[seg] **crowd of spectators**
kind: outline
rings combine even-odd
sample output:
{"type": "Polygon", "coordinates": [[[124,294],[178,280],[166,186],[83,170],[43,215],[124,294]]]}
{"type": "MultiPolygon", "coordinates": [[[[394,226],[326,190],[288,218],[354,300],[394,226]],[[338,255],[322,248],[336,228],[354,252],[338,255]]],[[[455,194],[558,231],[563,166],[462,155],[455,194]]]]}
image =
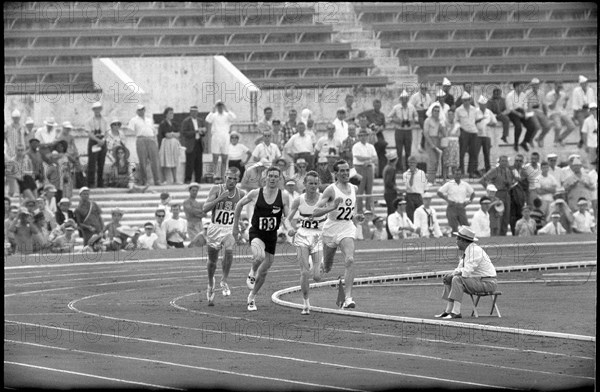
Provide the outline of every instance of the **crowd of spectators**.
{"type": "MultiPolygon", "coordinates": [[[[100,102],[92,104],[92,114],[83,127],[88,133],[87,170],[71,134],[74,126],[66,120],[60,129],[54,119],[49,117],[37,131],[30,117],[22,124],[19,110],[12,111],[12,123],[5,126],[5,195],[20,198],[20,206],[10,206],[10,199],[5,196],[5,245],[13,251],[35,252],[43,248],[61,252],[71,248],[78,236],[89,249],[163,248],[204,245],[204,213],[197,193],[204,178],[202,157],[206,135],[210,134],[213,182],[221,181],[227,166],[241,169],[241,187],[248,190],[259,187],[265,167],[276,165],[284,172],[281,187],[293,196],[303,192],[303,178],[308,170],[318,171],[321,189],[334,182],[333,163],[344,158],[351,165],[351,182],[358,186],[357,210],[368,218],[357,229],[358,239],[382,240],[442,236],[469,225],[478,237],[511,235],[515,236],[594,232],[597,213],[597,103],[586,78],[580,75],[579,84],[571,94],[573,113],[566,112],[567,95],[559,82],[545,95],[540,92],[537,78],[526,86],[517,82],[505,99],[497,88],[490,98],[472,96],[472,86],[467,84],[457,99],[451,93],[451,82],[445,78],[434,100],[424,87],[412,95],[403,90],[397,103],[387,115],[381,111],[381,101],[375,98],[370,109],[360,112],[354,108],[354,96],[348,95],[332,121],[325,125],[326,134],[318,139],[311,110],[290,110],[286,121],[273,118],[273,108],[265,108],[257,127],[260,134],[252,146],[240,142],[240,134],[230,129],[237,117],[219,100],[202,123],[195,105],[181,124],[174,123],[174,108],[166,107],[161,124],[156,128],[141,104],[125,127],[119,119],[105,120],[100,102]],[[179,184],[176,171],[185,153],[185,182],[191,198],[178,204],[162,194],[155,222],[146,222],[141,229],[121,225],[123,210],[113,209],[111,222],[104,224],[98,204],[90,200],[90,189],[110,186],[143,193],[148,189],[150,174],[155,185],[179,184]],[[527,163],[523,152],[543,145],[545,136],[553,130],[555,147],[562,148],[565,138],[578,128],[580,135],[579,148],[585,150],[585,163],[580,155],[571,154],[565,167],[558,167],[557,154],[530,153],[527,163]],[[508,143],[510,122],[514,128],[514,157],[500,156],[494,166],[490,160],[492,125],[502,125],[502,141],[508,143]],[[374,216],[373,178],[383,177],[387,217],[374,216]],[[441,227],[431,201],[436,197],[444,200],[448,227],[441,227]],[[123,129],[133,130],[139,164],[132,164],[123,129]],[[428,157],[422,163],[411,150],[415,128],[418,136],[418,149],[428,157]],[[382,134],[386,127],[394,130],[395,148],[389,150],[382,134]],[[472,183],[479,180],[488,194],[476,200],[472,183]],[[469,223],[467,207],[474,202],[481,206],[469,223]],[[79,189],[79,205],[72,212],[70,205],[74,189],[79,189]],[[436,194],[431,191],[437,182],[441,185],[436,194]],[[483,151],[483,169],[478,166],[483,151]],[[527,130],[520,140],[523,125],[527,130]]],[[[250,205],[246,218],[252,218],[250,205]]]]}

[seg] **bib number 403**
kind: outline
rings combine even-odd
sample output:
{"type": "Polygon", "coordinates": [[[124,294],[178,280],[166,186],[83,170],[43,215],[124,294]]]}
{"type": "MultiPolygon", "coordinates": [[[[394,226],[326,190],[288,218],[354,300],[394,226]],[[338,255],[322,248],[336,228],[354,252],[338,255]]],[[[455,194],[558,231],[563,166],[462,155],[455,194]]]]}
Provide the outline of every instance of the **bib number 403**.
{"type": "Polygon", "coordinates": [[[274,217],[263,217],[259,218],[259,230],[266,231],[274,231],[276,228],[276,218],[274,217]]]}
{"type": "Polygon", "coordinates": [[[234,212],[232,211],[218,211],[218,213],[215,219],[215,222],[219,224],[226,225],[233,225],[234,219],[234,212]]]}
{"type": "Polygon", "coordinates": [[[338,207],[338,209],[339,213],[335,220],[345,220],[347,221],[352,219],[353,215],[354,207],[338,207]]]}

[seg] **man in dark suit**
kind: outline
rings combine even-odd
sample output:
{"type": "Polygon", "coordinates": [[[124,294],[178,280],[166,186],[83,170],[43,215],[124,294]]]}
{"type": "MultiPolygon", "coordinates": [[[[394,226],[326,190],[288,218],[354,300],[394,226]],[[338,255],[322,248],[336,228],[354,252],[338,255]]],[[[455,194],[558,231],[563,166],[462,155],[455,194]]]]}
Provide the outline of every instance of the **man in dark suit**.
{"type": "Polygon", "coordinates": [[[62,225],[66,220],[70,219],[74,219],[74,214],[70,207],[70,200],[67,198],[61,198],[58,204],[58,208],[55,214],[56,221],[58,225],[62,225]]]}
{"type": "Polygon", "coordinates": [[[192,181],[192,174],[196,175],[194,181],[200,183],[202,178],[203,168],[203,138],[205,134],[205,131],[201,130],[199,125],[198,110],[198,106],[191,106],[190,111],[190,116],[184,119],[181,125],[180,140],[181,145],[186,148],[186,157],[185,176],[184,180],[187,185],[192,181]]]}

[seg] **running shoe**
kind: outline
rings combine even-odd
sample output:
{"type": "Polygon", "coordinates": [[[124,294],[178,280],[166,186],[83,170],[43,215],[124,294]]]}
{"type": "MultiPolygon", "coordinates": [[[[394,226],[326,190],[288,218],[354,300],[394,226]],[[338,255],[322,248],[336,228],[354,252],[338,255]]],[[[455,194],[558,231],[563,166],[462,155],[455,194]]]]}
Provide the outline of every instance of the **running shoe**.
{"type": "Polygon", "coordinates": [[[342,307],[345,309],[350,308],[355,308],[356,304],[355,303],[352,299],[351,297],[347,297],[344,302],[342,307]]]}
{"type": "Polygon", "coordinates": [[[250,301],[250,296],[249,294],[248,301],[248,311],[257,311],[257,308],[255,304],[255,299],[251,300],[250,301]]]}
{"type": "Polygon", "coordinates": [[[213,277],[213,283],[212,288],[209,284],[207,287],[207,294],[208,306],[214,306],[215,291],[214,290],[215,284],[215,280],[213,277]]]}
{"type": "Polygon", "coordinates": [[[255,282],[256,280],[254,276],[249,275],[247,278],[246,282],[247,286],[250,290],[253,290],[254,288],[255,282]]]}
{"type": "Polygon", "coordinates": [[[223,296],[230,296],[231,294],[231,292],[229,288],[228,284],[222,281],[221,280],[220,285],[222,292],[223,296]]]}
{"type": "Polygon", "coordinates": [[[305,309],[304,307],[301,313],[303,315],[309,315],[310,313],[310,309],[309,307],[305,307],[305,309]]]}

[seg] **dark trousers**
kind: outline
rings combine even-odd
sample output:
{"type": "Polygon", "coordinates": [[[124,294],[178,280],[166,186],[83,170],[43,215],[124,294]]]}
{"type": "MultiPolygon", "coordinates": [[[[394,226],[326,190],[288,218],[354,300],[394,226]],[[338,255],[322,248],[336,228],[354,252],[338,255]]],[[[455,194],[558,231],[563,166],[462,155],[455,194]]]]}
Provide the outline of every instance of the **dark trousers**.
{"type": "Polygon", "coordinates": [[[183,242],[177,242],[167,241],[167,244],[175,248],[183,248],[185,247],[183,242]]]}
{"type": "Polygon", "coordinates": [[[509,119],[513,124],[515,129],[514,140],[514,148],[518,150],[519,140],[522,130],[522,126],[526,126],[526,133],[522,143],[531,143],[535,134],[536,128],[534,118],[526,119],[515,114],[511,112],[509,115],[509,119]]]}
{"type": "Polygon", "coordinates": [[[422,195],[417,193],[407,193],[406,196],[406,202],[407,200],[406,209],[407,215],[410,219],[413,223],[414,221],[414,213],[417,208],[420,207],[423,203],[422,195]]]}
{"type": "Polygon", "coordinates": [[[478,158],[481,150],[483,150],[484,162],[486,174],[491,168],[490,161],[491,139],[490,137],[478,137],[477,155],[476,153],[477,158],[478,158]]]}
{"type": "Polygon", "coordinates": [[[412,129],[395,129],[395,141],[398,158],[396,166],[397,170],[402,172],[408,169],[408,165],[407,161],[411,154],[412,138],[412,129]],[[406,153],[403,158],[403,149],[406,153]]]}
{"type": "Polygon", "coordinates": [[[499,114],[497,115],[496,116],[496,120],[502,123],[503,131],[502,136],[503,138],[507,138],[509,134],[509,129],[510,121],[509,117],[503,114],[499,114]]]}
{"type": "Polygon", "coordinates": [[[506,236],[508,230],[508,226],[510,221],[511,209],[511,200],[510,195],[508,190],[497,190],[496,197],[502,201],[504,205],[504,212],[500,219],[500,223],[499,236],[506,236]]]}
{"type": "Polygon", "coordinates": [[[198,142],[196,142],[196,145],[192,153],[186,153],[186,158],[185,173],[184,182],[188,183],[192,181],[192,175],[194,175],[194,182],[200,183],[202,178],[203,172],[203,152],[202,145],[198,142]]]}
{"type": "Polygon", "coordinates": [[[461,129],[459,139],[459,167],[462,173],[464,173],[464,160],[465,154],[469,154],[468,172],[470,176],[474,176],[477,170],[478,152],[477,146],[478,144],[478,137],[476,133],[468,133],[461,129]]]}
{"type": "Polygon", "coordinates": [[[426,110],[417,110],[419,124],[421,128],[422,131],[420,145],[423,150],[425,147],[424,128],[424,122],[427,118],[426,114],[426,110]]]}
{"type": "Polygon", "coordinates": [[[384,193],[384,198],[386,203],[387,211],[387,215],[393,214],[396,210],[393,205],[393,201],[397,198],[397,192],[393,191],[395,192],[384,193]]]}
{"type": "Polygon", "coordinates": [[[461,205],[452,202],[448,204],[446,211],[446,216],[448,220],[448,224],[449,224],[453,232],[458,232],[459,225],[463,225],[468,226],[469,224],[468,219],[466,213],[466,208],[462,205],[461,205]]]}
{"type": "Polygon", "coordinates": [[[92,154],[92,146],[94,146],[98,143],[89,140],[87,150],[88,156],[87,179],[87,183],[88,187],[92,188],[97,187],[101,188],[104,186],[103,179],[103,173],[107,151],[106,143],[103,145],[101,151],[92,154]],[[96,174],[97,176],[97,185],[96,182],[96,174]]]}

